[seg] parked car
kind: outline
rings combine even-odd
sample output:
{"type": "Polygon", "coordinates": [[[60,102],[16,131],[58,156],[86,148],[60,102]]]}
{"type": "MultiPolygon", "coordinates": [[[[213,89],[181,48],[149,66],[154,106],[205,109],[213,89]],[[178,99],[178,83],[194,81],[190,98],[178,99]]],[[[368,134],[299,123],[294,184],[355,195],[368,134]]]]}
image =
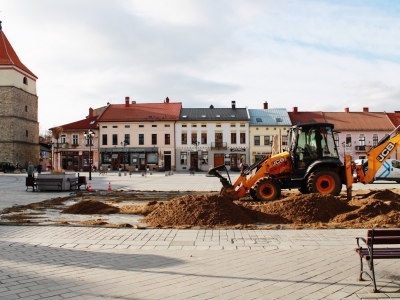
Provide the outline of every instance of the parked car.
{"type": "Polygon", "coordinates": [[[0,162],[0,171],[3,171],[4,173],[9,172],[13,172],[15,170],[15,166],[11,163],[7,162],[0,162]]]}

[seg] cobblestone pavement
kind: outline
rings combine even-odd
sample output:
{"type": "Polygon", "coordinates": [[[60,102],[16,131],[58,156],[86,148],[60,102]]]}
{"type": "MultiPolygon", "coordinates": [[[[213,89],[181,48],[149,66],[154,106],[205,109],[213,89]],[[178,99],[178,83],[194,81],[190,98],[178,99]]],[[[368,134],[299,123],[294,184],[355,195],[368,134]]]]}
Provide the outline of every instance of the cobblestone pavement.
{"type": "MultiPolygon", "coordinates": [[[[0,227],[0,299],[223,299],[389,299],[400,298],[400,260],[384,260],[376,262],[377,283],[382,293],[372,294],[370,281],[358,282],[359,259],[353,250],[356,244],[354,237],[365,235],[365,230],[346,229],[326,230],[221,230],[194,229],[190,230],[44,226],[4,226],[0,227]]],[[[220,190],[218,179],[202,175],[175,174],[169,177],[163,174],[120,176],[116,173],[103,176],[93,175],[92,184],[93,189],[105,189],[110,181],[114,189],[131,188],[143,190],[220,190]]],[[[25,174],[0,174],[1,207],[46,200],[69,192],[25,192],[25,174]]]]}

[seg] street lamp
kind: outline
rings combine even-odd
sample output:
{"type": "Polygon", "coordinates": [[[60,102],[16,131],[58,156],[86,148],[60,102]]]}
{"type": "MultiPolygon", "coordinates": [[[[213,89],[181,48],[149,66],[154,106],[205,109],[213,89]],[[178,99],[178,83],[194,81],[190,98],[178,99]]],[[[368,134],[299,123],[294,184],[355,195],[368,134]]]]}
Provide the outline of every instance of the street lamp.
{"type": "Polygon", "coordinates": [[[85,137],[87,142],[89,143],[89,180],[92,180],[91,175],[92,164],[91,151],[91,147],[94,136],[94,132],[90,129],[87,133],[85,130],[84,135],[85,137]]]}
{"type": "Polygon", "coordinates": [[[124,148],[124,152],[122,153],[124,153],[123,157],[124,163],[124,172],[125,170],[126,155],[126,153],[125,149],[126,145],[130,144],[125,140],[122,142],[121,143],[121,144],[124,148]]]}

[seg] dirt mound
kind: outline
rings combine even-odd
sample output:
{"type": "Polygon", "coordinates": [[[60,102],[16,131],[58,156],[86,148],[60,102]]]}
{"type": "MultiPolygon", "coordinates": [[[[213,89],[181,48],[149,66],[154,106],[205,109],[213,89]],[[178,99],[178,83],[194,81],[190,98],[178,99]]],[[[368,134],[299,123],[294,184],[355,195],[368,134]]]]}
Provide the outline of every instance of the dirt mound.
{"type": "Polygon", "coordinates": [[[118,213],[120,209],[118,207],[112,206],[102,202],[93,200],[87,199],[70,206],[63,210],[62,213],[73,214],[111,214],[118,213]]]}
{"type": "Polygon", "coordinates": [[[257,221],[263,223],[274,223],[278,220],[282,223],[300,223],[329,222],[330,219],[342,213],[350,211],[352,208],[345,202],[336,197],[330,195],[316,194],[299,194],[290,196],[284,199],[266,203],[252,205],[246,204],[241,204],[246,207],[260,212],[264,214],[258,214],[257,221]]]}
{"type": "Polygon", "coordinates": [[[239,224],[250,224],[255,223],[255,220],[248,215],[241,207],[226,199],[220,196],[212,194],[207,194],[203,195],[188,195],[177,198],[157,207],[153,212],[140,221],[147,223],[147,225],[154,227],[177,226],[231,226],[239,224]]]}

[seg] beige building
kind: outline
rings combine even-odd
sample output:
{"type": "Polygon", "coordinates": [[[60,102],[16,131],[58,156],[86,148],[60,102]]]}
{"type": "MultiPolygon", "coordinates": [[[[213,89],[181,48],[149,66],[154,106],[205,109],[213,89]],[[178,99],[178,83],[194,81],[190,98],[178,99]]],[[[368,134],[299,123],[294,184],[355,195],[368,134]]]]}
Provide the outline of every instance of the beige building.
{"type": "Polygon", "coordinates": [[[2,29],[0,21],[0,125],[0,161],[5,161],[13,163],[19,162],[22,167],[27,167],[28,161],[32,161],[35,165],[39,163],[40,156],[39,143],[38,104],[38,98],[36,90],[36,80],[39,78],[33,74],[20,60],[9,42],[2,29]]]}

